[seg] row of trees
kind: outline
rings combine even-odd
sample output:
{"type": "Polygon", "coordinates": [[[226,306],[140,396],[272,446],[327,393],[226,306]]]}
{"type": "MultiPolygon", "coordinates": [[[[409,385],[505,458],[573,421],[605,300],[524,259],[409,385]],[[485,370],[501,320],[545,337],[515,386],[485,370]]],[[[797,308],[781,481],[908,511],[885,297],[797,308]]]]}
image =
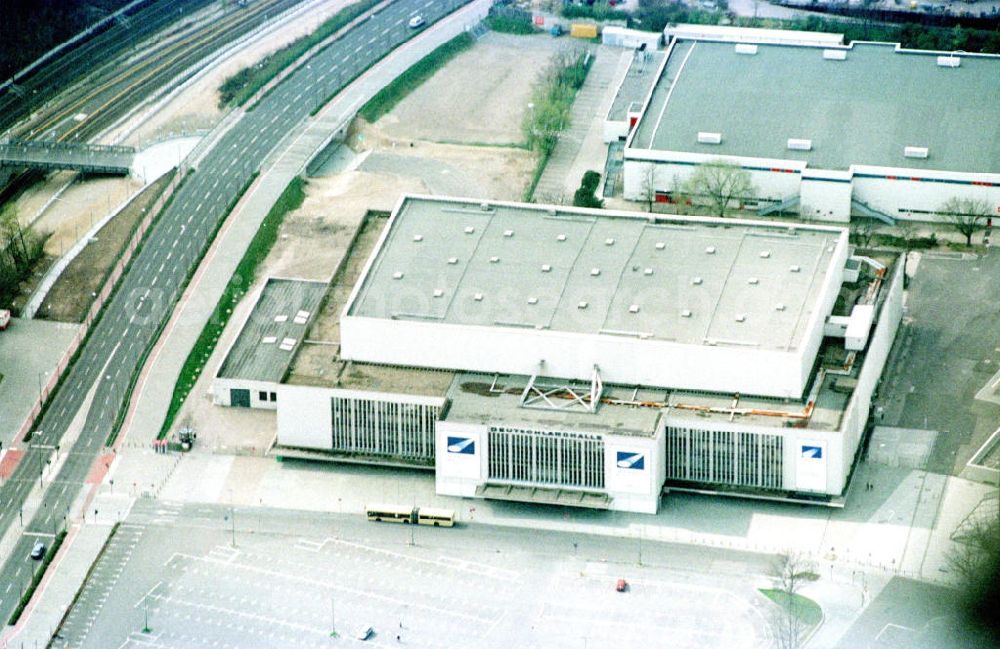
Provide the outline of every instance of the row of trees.
{"type": "Polygon", "coordinates": [[[529,148],[539,151],[543,159],[547,159],[555,147],[559,134],[569,124],[572,105],[577,92],[584,83],[591,61],[590,53],[584,52],[577,53],[562,51],[555,55],[547,68],[543,71],[540,83],[536,84],[522,127],[529,148]]]}
{"type": "Polygon", "coordinates": [[[42,235],[20,223],[17,216],[17,211],[9,204],[0,208],[0,304],[9,305],[19,292],[20,283],[28,277],[36,263],[42,255],[47,235],[42,235]]]}
{"type": "MultiPolygon", "coordinates": [[[[691,204],[696,200],[704,202],[712,215],[723,217],[730,213],[735,206],[740,206],[743,200],[755,196],[755,190],[750,173],[739,166],[723,160],[714,160],[699,165],[686,181],[675,180],[670,200],[683,204],[691,204]]],[[[985,199],[951,197],[939,206],[935,213],[946,223],[966,238],[966,245],[971,245],[973,236],[985,228],[991,215],[989,203],[985,199]]],[[[652,211],[657,195],[654,165],[648,165],[642,173],[639,200],[646,203],[648,211],[652,211]]]]}

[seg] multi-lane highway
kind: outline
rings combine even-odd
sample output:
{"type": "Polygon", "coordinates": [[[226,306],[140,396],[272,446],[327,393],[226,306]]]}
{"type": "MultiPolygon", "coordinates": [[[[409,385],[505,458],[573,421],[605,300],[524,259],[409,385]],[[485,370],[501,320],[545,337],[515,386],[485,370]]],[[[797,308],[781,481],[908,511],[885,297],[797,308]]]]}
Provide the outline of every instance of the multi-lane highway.
{"type": "Polygon", "coordinates": [[[65,462],[47,489],[34,519],[26,521],[22,535],[0,571],[0,621],[5,621],[16,606],[22,587],[30,581],[35,563],[28,557],[35,540],[49,537],[59,528],[110,434],[116,417],[126,404],[132,380],[162,323],[168,318],[191,272],[209,244],[228,207],[262,161],[317,105],[415,33],[407,25],[412,15],[422,15],[430,25],[468,0],[398,0],[321,51],[281,83],[221,138],[175,195],[171,205],[160,216],[83,348],[74,366],[55,395],[14,475],[0,489],[0,534],[19,523],[19,510],[39,477],[39,471],[93,389],[94,396],[78,439],[68,451],[65,462]]]}

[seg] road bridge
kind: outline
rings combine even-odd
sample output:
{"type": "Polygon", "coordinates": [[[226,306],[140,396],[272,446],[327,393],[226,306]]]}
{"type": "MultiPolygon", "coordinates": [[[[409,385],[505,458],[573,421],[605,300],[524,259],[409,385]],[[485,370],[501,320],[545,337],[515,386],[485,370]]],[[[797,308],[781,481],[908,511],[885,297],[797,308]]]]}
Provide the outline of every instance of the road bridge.
{"type": "Polygon", "coordinates": [[[125,175],[129,173],[136,153],[133,147],[39,141],[11,140],[0,144],[0,166],[4,166],[47,170],[75,170],[87,173],[116,174],[125,175]]]}

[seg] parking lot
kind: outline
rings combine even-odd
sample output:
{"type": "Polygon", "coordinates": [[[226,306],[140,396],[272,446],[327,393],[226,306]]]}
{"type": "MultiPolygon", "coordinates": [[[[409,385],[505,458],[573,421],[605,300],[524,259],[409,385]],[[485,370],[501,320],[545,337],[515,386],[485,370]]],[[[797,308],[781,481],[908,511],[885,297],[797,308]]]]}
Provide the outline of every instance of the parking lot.
{"type": "Polygon", "coordinates": [[[750,648],[767,645],[767,603],[753,588],[768,564],[765,556],[647,543],[643,549],[626,540],[469,525],[450,529],[371,523],[356,515],[318,514],[261,509],[236,509],[234,522],[229,507],[142,500],[113,538],[64,623],[53,646],[161,648],[176,647],[308,647],[357,646],[356,630],[369,625],[374,631],[368,645],[429,647],[609,647],[613,646],[750,648]],[[616,592],[618,578],[628,579],[629,592],[616,592]]]}
{"type": "Polygon", "coordinates": [[[993,280],[1000,274],[1000,255],[995,252],[980,259],[961,260],[924,255],[910,284],[906,326],[901,327],[877,403],[884,408],[884,418],[877,423],[887,426],[938,431],[925,467],[931,472],[957,475],[972,455],[995,429],[1000,416],[1000,406],[974,398],[1000,366],[1000,346],[996,324],[1000,315],[1000,284],[993,280]]]}

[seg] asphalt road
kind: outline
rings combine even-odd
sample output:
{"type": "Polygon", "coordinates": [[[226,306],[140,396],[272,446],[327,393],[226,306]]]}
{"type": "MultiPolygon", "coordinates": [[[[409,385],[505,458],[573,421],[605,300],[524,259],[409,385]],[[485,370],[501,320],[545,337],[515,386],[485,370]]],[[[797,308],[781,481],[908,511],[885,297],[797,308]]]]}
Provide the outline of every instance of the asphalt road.
{"type": "Polygon", "coordinates": [[[755,591],[755,582],[769,569],[769,556],[725,550],[646,542],[639,565],[636,541],[619,538],[517,529],[473,524],[449,529],[367,522],[362,516],[252,508],[231,510],[224,506],[144,500],[138,502],[105,551],[60,628],[55,647],[145,649],[214,647],[218,649],[354,646],[357,627],[373,626],[371,645],[446,649],[451,647],[577,649],[584,646],[757,649],[766,645],[768,603],[755,591]],[[630,592],[617,593],[614,585],[620,577],[630,582],[630,592]],[[334,625],[341,638],[329,637],[334,625]]]}
{"type": "Polygon", "coordinates": [[[0,489],[0,533],[19,523],[20,511],[42,467],[96,384],[96,392],[82,431],[57,475],[47,488],[43,503],[33,520],[26,522],[21,537],[0,571],[0,621],[6,621],[17,604],[21,587],[29,582],[36,563],[28,558],[32,545],[38,538],[50,538],[63,522],[111,432],[117,415],[126,404],[132,380],[181,294],[184,283],[211,242],[228,207],[269,152],[320,103],[413,34],[406,24],[411,16],[421,14],[429,25],[462,4],[465,0],[399,0],[322,51],[287,78],[226,134],[176,193],[168,209],[160,215],[81,352],[76,363],[57,392],[14,475],[0,489]]]}

